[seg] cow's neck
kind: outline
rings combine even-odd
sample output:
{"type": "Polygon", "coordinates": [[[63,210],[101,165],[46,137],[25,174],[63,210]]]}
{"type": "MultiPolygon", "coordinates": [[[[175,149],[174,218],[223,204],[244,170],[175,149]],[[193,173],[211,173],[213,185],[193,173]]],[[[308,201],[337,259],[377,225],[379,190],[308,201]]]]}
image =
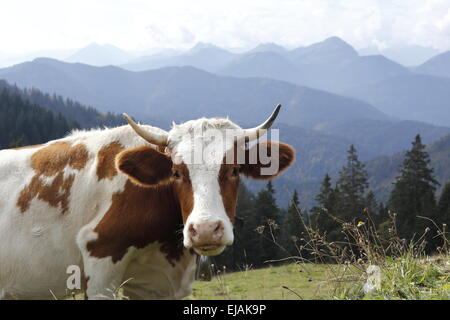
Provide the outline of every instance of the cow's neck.
{"type": "Polygon", "coordinates": [[[182,215],[177,197],[171,185],[163,186],[156,188],[145,188],[138,186],[127,180],[123,190],[113,194],[110,207],[95,229],[99,237],[87,245],[91,255],[101,258],[111,256],[113,262],[120,261],[131,247],[141,249],[153,243],[158,242],[162,244],[161,249],[165,254],[167,259],[172,265],[178,261],[183,253],[182,234],[182,215]]]}

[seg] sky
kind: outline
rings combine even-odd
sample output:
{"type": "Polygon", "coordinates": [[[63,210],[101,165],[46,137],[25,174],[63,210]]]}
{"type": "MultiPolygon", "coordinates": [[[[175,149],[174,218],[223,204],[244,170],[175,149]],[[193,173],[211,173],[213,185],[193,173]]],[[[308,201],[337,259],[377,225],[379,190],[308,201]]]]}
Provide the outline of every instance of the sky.
{"type": "Polygon", "coordinates": [[[143,51],[158,47],[187,48],[198,42],[205,42],[228,48],[249,48],[260,43],[273,42],[290,47],[305,45],[320,41],[330,36],[339,36],[357,48],[376,46],[381,49],[398,45],[419,45],[444,50],[450,50],[450,0],[238,0],[60,0],[0,0],[0,53],[19,54],[47,50],[70,50],[83,47],[90,43],[111,44],[128,51],[143,51]]]}

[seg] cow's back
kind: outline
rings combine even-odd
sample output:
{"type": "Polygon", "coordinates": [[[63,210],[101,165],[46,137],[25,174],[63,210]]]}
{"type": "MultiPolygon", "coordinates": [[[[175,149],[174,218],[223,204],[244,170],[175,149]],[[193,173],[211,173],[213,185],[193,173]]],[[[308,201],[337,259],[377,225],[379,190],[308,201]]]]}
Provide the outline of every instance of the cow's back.
{"type": "Polygon", "coordinates": [[[123,175],[118,174],[114,165],[115,155],[121,150],[145,144],[129,127],[123,126],[117,128],[85,132],[77,132],[63,139],[52,141],[40,146],[0,151],[0,293],[14,292],[18,298],[35,297],[49,298],[50,291],[61,294],[65,289],[66,270],[69,265],[81,265],[81,256],[76,243],[77,234],[82,227],[93,220],[100,220],[111,204],[111,198],[113,194],[123,189],[126,179],[123,175]],[[35,292],[27,291],[35,287],[35,292]]]}

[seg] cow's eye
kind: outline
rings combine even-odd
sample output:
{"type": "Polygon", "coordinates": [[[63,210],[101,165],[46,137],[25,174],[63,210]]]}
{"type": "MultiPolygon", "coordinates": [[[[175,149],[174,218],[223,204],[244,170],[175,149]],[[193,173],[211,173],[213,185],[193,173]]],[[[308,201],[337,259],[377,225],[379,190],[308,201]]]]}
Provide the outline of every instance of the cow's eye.
{"type": "Polygon", "coordinates": [[[238,167],[234,167],[232,171],[232,175],[236,177],[237,176],[239,175],[239,168],[238,167]]]}
{"type": "Polygon", "coordinates": [[[173,176],[176,180],[177,179],[181,178],[181,175],[179,171],[178,170],[174,170],[173,172],[173,176]]]}

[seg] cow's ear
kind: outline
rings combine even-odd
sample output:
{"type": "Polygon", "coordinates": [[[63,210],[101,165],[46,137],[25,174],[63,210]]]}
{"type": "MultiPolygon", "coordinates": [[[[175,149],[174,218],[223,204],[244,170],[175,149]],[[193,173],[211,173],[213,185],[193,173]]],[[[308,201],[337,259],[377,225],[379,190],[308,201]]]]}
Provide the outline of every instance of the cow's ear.
{"type": "Polygon", "coordinates": [[[166,155],[148,146],[144,146],[131,149],[125,150],[118,154],[116,158],[116,168],[121,172],[128,176],[129,179],[136,184],[146,187],[150,187],[162,183],[169,181],[172,171],[172,160],[166,155]]]}
{"type": "Polygon", "coordinates": [[[295,150],[289,145],[282,143],[270,142],[266,141],[264,142],[260,142],[245,151],[245,163],[241,165],[240,172],[246,176],[256,179],[269,180],[275,177],[288,168],[293,163],[295,156],[295,150]]]}

